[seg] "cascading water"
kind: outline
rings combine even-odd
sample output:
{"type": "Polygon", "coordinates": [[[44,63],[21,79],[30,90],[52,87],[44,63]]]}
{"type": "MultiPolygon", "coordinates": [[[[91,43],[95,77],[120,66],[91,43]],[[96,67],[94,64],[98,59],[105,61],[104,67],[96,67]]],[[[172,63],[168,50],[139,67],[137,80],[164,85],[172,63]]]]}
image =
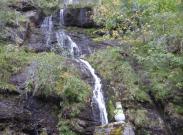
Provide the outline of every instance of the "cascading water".
{"type": "Polygon", "coordinates": [[[101,87],[102,88],[101,80],[95,73],[95,71],[90,64],[86,61],[82,59],[79,59],[81,63],[83,63],[90,72],[92,75],[95,81],[95,83],[93,84],[95,84],[93,92],[93,102],[96,102],[98,106],[100,114],[100,121],[102,125],[107,124],[108,124],[108,120],[106,108],[104,99],[102,91],[101,87]]]}
{"type": "Polygon", "coordinates": [[[51,32],[53,27],[53,25],[52,16],[48,16],[50,17],[47,17],[44,19],[42,24],[41,27],[41,28],[44,32],[45,30],[51,32]]]}
{"type": "Polygon", "coordinates": [[[58,31],[60,32],[56,32],[56,36],[58,44],[59,49],[62,51],[59,53],[65,56],[69,56],[73,58],[78,57],[80,54],[79,55],[80,51],[77,45],[76,46],[76,42],[75,44],[70,37],[71,36],[69,36],[63,31],[58,31]]]}
{"type": "Polygon", "coordinates": [[[60,19],[61,25],[64,25],[64,9],[60,9],[60,19]]]}
{"type": "Polygon", "coordinates": [[[93,97],[93,102],[96,103],[97,103],[98,109],[99,107],[100,117],[100,121],[102,125],[108,123],[107,113],[105,105],[105,103],[102,91],[102,86],[100,78],[95,74],[95,71],[90,64],[86,61],[80,58],[78,58],[79,52],[80,52],[79,48],[75,42],[73,42],[71,38],[62,31],[61,32],[57,32],[57,41],[59,42],[60,46],[64,47],[66,44],[67,41],[67,46],[69,46],[71,55],[73,58],[77,59],[77,61],[83,65],[84,65],[85,68],[89,71],[90,71],[91,74],[95,82],[94,84],[93,97]]]}
{"type": "MultiPolygon", "coordinates": [[[[102,87],[101,80],[96,74],[94,69],[92,67],[87,61],[80,58],[79,59],[80,53],[81,53],[79,48],[76,43],[72,40],[70,36],[68,35],[62,30],[63,31],[56,32],[56,36],[58,44],[57,50],[58,48],[57,52],[63,55],[63,52],[66,52],[67,54],[67,56],[69,56],[73,58],[77,61],[88,70],[91,74],[94,80],[93,98],[93,100],[92,102],[97,105],[98,108],[100,113],[100,121],[102,125],[107,124],[108,124],[108,121],[106,108],[104,99],[102,91],[102,87]],[[62,50],[60,51],[58,51],[58,50],[62,50]]],[[[41,26],[41,28],[43,28],[51,33],[52,31],[53,24],[52,21],[52,17],[46,17],[41,26]]],[[[62,21],[64,21],[63,16],[61,16],[62,21]]],[[[46,42],[49,44],[49,41],[46,42]]],[[[64,11],[59,11],[62,12],[64,11]]],[[[49,40],[51,39],[46,39],[49,40]]]]}
{"type": "Polygon", "coordinates": [[[51,34],[53,29],[53,25],[52,16],[48,16],[50,17],[46,17],[43,21],[42,26],[41,24],[41,29],[43,33],[44,35],[45,33],[46,46],[49,46],[51,38],[51,34]]]}

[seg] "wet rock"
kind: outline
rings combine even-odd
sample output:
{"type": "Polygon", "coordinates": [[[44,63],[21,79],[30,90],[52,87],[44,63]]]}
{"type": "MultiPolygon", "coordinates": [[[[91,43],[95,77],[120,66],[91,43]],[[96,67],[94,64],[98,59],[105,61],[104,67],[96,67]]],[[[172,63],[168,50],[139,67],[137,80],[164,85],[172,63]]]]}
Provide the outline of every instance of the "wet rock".
{"type": "Polygon", "coordinates": [[[43,127],[47,132],[49,134],[57,134],[56,123],[57,125],[57,120],[56,115],[54,112],[54,105],[49,105],[49,103],[45,103],[35,98],[29,98],[25,99],[22,97],[14,96],[10,96],[12,97],[0,97],[0,133],[11,133],[16,135],[23,134],[36,134],[42,131],[43,127]]]}
{"type": "Polygon", "coordinates": [[[31,119],[30,118],[32,114],[31,113],[29,110],[24,109],[22,105],[16,104],[18,103],[14,100],[10,100],[2,99],[0,101],[0,121],[1,127],[2,129],[0,130],[4,130],[5,127],[12,127],[10,128],[14,127],[16,131],[16,128],[20,128],[20,127],[24,129],[25,128],[32,130],[35,128],[31,125],[31,119]],[[28,124],[29,122],[30,124],[28,124]]]}
{"type": "Polygon", "coordinates": [[[67,26],[71,26],[86,27],[93,27],[94,25],[94,23],[92,19],[93,10],[91,8],[87,8],[88,7],[84,8],[68,8],[64,9],[63,15],[64,21],[64,25],[67,26]]]}
{"type": "Polygon", "coordinates": [[[27,111],[29,110],[24,110],[20,108],[23,106],[19,106],[14,102],[3,100],[4,101],[0,101],[0,118],[1,122],[3,121],[7,121],[7,122],[12,119],[17,119],[19,121],[30,121],[31,112],[27,111]]]}
{"type": "Polygon", "coordinates": [[[77,32],[72,32],[72,33],[68,31],[67,33],[69,34],[72,39],[79,47],[79,48],[81,51],[82,52],[81,55],[88,55],[93,53],[97,51],[97,50],[104,49],[109,46],[110,46],[112,45],[104,42],[97,42],[93,41],[90,37],[86,36],[84,33],[76,31],[77,32]]]}
{"type": "Polygon", "coordinates": [[[49,51],[51,48],[52,47],[47,45],[44,33],[41,33],[43,32],[39,29],[34,29],[34,32],[31,33],[29,37],[28,45],[28,49],[33,51],[36,52],[40,52],[49,51]]]}

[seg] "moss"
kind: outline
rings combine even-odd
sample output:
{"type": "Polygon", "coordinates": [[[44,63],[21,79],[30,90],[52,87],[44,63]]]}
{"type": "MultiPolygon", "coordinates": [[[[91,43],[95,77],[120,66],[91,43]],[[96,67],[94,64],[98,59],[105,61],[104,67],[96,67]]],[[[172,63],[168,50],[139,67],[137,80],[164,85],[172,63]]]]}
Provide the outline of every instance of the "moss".
{"type": "Polygon", "coordinates": [[[114,113],[115,107],[112,101],[113,100],[109,100],[107,103],[107,106],[108,118],[110,122],[114,117],[114,113]]]}
{"type": "Polygon", "coordinates": [[[123,132],[123,128],[121,127],[117,128],[114,128],[110,133],[110,135],[121,135],[123,132]]]}
{"type": "Polygon", "coordinates": [[[96,127],[94,134],[95,135],[107,135],[105,134],[110,135],[123,135],[125,127],[126,126],[128,125],[126,124],[119,123],[115,122],[117,123],[109,123],[108,125],[100,126],[96,127]]]}

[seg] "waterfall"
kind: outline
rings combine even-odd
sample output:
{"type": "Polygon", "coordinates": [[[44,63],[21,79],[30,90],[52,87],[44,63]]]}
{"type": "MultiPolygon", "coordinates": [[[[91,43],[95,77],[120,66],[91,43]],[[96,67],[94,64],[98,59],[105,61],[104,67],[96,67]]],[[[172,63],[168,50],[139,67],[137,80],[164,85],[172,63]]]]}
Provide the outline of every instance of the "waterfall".
{"type": "Polygon", "coordinates": [[[79,59],[81,63],[83,63],[90,72],[92,75],[95,81],[94,85],[93,96],[93,100],[94,104],[96,102],[98,106],[100,113],[100,121],[102,125],[107,124],[108,124],[108,120],[106,108],[104,99],[102,91],[102,87],[101,80],[95,73],[95,71],[90,64],[86,61],[82,59],[79,59]]]}
{"type": "Polygon", "coordinates": [[[64,9],[60,9],[60,21],[61,25],[64,25],[64,9]]]}
{"type": "MultiPolygon", "coordinates": [[[[82,53],[76,43],[72,40],[70,36],[66,34],[63,30],[56,32],[56,37],[58,44],[58,45],[55,49],[56,52],[62,55],[70,56],[77,61],[90,72],[93,78],[95,83],[94,84],[93,95],[93,99],[92,103],[96,104],[99,110],[100,114],[100,121],[102,125],[107,124],[108,124],[107,112],[103,95],[102,88],[101,79],[96,75],[95,71],[92,67],[87,61],[80,58],[79,56],[82,55],[79,53],[82,53]]],[[[41,28],[46,35],[47,44],[49,44],[50,40],[50,34],[52,33],[53,25],[52,21],[52,17],[50,16],[51,17],[46,17],[41,26],[41,28]]],[[[64,22],[63,15],[63,10],[61,10],[60,13],[60,17],[64,22]]]]}
{"type": "Polygon", "coordinates": [[[46,46],[49,46],[51,38],[51,34],[53,29],[53,25],[52,16],[48,16],[50,17],[47,17],[44,19],[42,24],[41,25],[41,29],[43,33],[44,35],[45,33],[46,46]]]}
{"type": "Polygon", "coordinates": [[[77,57],[80,55],[80,51],[78,47],[75,42],[73,42],[71,38],[62,30],[63,31],[56,32],[56,36],[58,44],[57,50],[59,48],[61,50],[60,54],[66,56],[71,56],[72,58],[77,57]]]}
{"type": "Polygon", "coordinates": [[[52,16],[48,16],[50,17],[47,17],[44,19],[42,24],[41,25],[41,29],[45,32],[46,31],[51,32],[53,27],[52,16]]]}
{"type": "MultiPolygon", "coordinates": [[[[60,31],[60,36],[58,36],[60,40],[57,41],[61,41],[60,45],[64,45],[63,40],[67,40],[68,42],[68,46],[69,44],[71,56],[73,56],[78,61],[83,64],[86,69],[88,69],[88,72],[89,70],[93,78],[95,83],[94,82],[93,97],[93,101],[95,104],[96,102],[99,109],[100,115],[100,121],[102,125],[107,124],[108,122],[107,113],[104,99],[102,91],[102,87],[101,80],[96,74],[95,71],[89,63],[85,60],[81,59],[82,58],[77,59],[77,57],[80,51],[78,46],[77,45],[70,37],[71,36],[66,35],[63,31],[61,33],[60,31]]],[[[58,32],[57,34],[59,34],[58,32]]]]}

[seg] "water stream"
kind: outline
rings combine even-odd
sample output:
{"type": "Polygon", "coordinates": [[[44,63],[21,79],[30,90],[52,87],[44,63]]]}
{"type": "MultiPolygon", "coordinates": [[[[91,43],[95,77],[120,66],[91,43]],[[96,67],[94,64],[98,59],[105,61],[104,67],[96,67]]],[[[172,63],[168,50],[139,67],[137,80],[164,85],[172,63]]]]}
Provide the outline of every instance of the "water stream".
{"type": "MultiPolygon", "coordinates": [[[[56,34],[58,45],[57,49],[59,49],[62,51],[58,51],[56,52],[60,52],[61,55],[63,55],[63,51],[65,56],[69,56],[81,64],[80,65],[87,69],[91,74],[93,79],[94,79],[93,94],[92,103],[96,104],[100,113],[100,122],[102,125],[107,124],[108,124],[107,112],[106,108],[103,94],[102,89],[101,79],[99,78],[90,64],[85,60],[80,58],[80,56],[82,53],[79,48],[77,44],[72,40],[70,36],[65,33],[64,30],[60,29],[62,30],[57,31],[56,34]]],[[[52,17],[46,17],[41,26],[41,29],[45,29],[42,31],[48,31],[46,38],[47,41],[45,42],[49,44],[50,40],[50,32],[52,32],[53,25],[52,21],[52,17]]],[[[60,10],[60,19],[62,25],[64,21],[63,16],[63,10],[60,10]]]]}
{"type": "Polygon", "coordinates": [[[45,39],[46,43],[45,41],[46,46],[49,46],[50,45],[51,35],[53,29],[53,25],[52,16],[48,16],[50,17],[46,17],[43,22],[41,26],[42,33],[45,35],[45,39]]]}
{"type": "Polygon", "coordinates": [[[64,24],[64,9],[60,9],[60,22],[63,26],[64,24]]]}
{"type": "Polygon", "coordinates": [[[80,59],[79,59],[81,63],[83,63],[90,72],[92,75],[95,81],[94,85],[93,94],[93,100],[94,104],[96,102],[98,106],[100,114],[100,121],[102,125],[107,124],[108,124],[108,120],[106,108],[103,94],[102,89],[101,79],[96,75],[95,71],[92,67],[86,60],[80,59]]]}

